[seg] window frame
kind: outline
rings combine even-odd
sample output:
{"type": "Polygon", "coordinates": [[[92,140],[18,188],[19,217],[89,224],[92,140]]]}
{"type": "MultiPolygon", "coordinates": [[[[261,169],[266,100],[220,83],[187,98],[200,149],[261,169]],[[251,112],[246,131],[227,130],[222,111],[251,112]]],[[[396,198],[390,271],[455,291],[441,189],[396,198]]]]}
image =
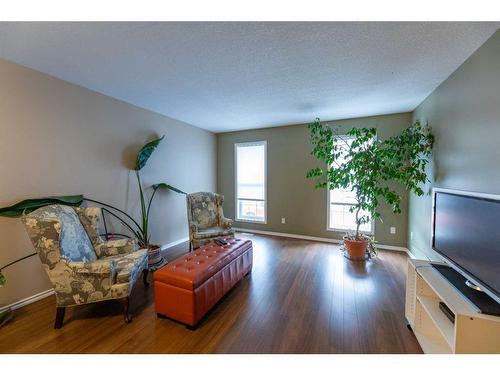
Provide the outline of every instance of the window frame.
{"type": "MultiPolygon", "coordinates": [[[[350,206],[354,205],[352,204],[340,202],[331,202],[331,197],[330,190],[327,183],[327,190],[326,188],[327,198],[327,211],[326,230],[333,232],[341,232],[348,233],[356,229],[349,229],[330,226],[330,212],[332,204],[337,205],[350,206]]],[[[366,231],[360,230],[361,233],[369,235],[374,235],[375,229],[375,224],[372,216],[370,219],[370,230],[366,231]]],[[[342,135],[342,137],[351,139],[353,138],[346,135],[342,135]]]]}
{"type": "MultiPolygon", "coordinates": [[[[235,198],[235,221],[240,222],[260,224],[267,224],[267,212],[268,214],[267,205],[267,140],[260,140],[256,141],[244,142],[239,142],[234,144],[234,176],[235,198]],[[238,158],[237,154],[238,150],[238,147],[247,147],[249,146],[264,146],[264,212],[264,220],[254,220],[242,219],[238,218],[238,158]]],[[[262,200],[254,200],[259,202],[262,200]]]]}

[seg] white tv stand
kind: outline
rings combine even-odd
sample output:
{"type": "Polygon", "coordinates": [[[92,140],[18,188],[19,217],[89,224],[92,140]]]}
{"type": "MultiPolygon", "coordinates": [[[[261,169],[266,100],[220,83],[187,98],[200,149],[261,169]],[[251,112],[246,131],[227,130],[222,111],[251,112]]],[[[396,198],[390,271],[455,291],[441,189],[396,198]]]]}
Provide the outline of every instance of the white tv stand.
{"type": "Polygon", "coordinates": [[[426,261],[410,259],[408,263],[405,315],[424,353],[500,353],[500,317],[482,314],[478,312],[476,307],[469,302],[457,289],[426,261]],[[455,315],[455,323],[453,324],[440,309],[439,304],[442,300],[455,315]]]}

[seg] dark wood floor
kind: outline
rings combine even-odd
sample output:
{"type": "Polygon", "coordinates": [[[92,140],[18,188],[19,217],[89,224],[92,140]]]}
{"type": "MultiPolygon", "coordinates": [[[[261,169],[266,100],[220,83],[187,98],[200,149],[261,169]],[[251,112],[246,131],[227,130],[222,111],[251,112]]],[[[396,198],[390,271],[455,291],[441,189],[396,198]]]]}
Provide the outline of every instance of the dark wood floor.
{"type": "MultiPolygon", "coordinates": [[[[351,262],[342,257],[337,245],[266,236],[238,234],[254,241],[254,268],[251,276],[244,279],[210,312],[196,331],[190,331],[182,325],[169,320],[158,320],[154,311],[153,288],[145,289],[141,282],[136,285],[132,298],[131,307],[134,319],[130,325],[124,325],[119,304],[114,301],[68,309],[63,329],[52,329],[55,312],[55,297],[47,298],[15,311],[15,320],[0,330],[0,353],[422,353],[413,333],[407,330],[404,315],[404,298],[407,256],[401,252],[381,251],[378,258],[367,263],[351,262]]],[[[166,258],[173,259],[188,251],[186,243],[167,251],[166,258]]]]}

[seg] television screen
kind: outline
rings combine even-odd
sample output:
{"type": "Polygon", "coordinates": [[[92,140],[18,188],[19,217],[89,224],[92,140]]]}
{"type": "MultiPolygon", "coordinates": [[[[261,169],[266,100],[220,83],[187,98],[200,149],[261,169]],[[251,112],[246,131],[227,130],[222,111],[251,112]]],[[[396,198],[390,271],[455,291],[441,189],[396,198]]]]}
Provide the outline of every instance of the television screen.
{"type": "Polygon", "coordinates": [[[492,199],[438,191],[434,191],[434,199],[433,238],[432,243],[433,249],[466,274],[470,276],[484,288],[488,289],[490,295],[496,299],[500,299],[500,201],[492,199]]]}

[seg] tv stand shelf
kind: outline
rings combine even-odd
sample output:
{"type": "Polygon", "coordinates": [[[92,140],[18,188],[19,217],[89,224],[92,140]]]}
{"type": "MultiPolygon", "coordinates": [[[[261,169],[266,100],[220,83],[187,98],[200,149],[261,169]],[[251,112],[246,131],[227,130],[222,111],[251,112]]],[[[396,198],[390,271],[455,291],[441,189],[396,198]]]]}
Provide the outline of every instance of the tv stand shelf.
{"type": "Polygon", "coordinates": [[[476,307],[470,303],[466,298],[427,261],[409,259],[408,266],[405,315],[416,336],[424,353],[500,353],[500,317],[493,316],[479,313],[476,307]],[[449,320],[439,307],[439,302],[444,302],[455,316],[455,323],[449,320]]]}

